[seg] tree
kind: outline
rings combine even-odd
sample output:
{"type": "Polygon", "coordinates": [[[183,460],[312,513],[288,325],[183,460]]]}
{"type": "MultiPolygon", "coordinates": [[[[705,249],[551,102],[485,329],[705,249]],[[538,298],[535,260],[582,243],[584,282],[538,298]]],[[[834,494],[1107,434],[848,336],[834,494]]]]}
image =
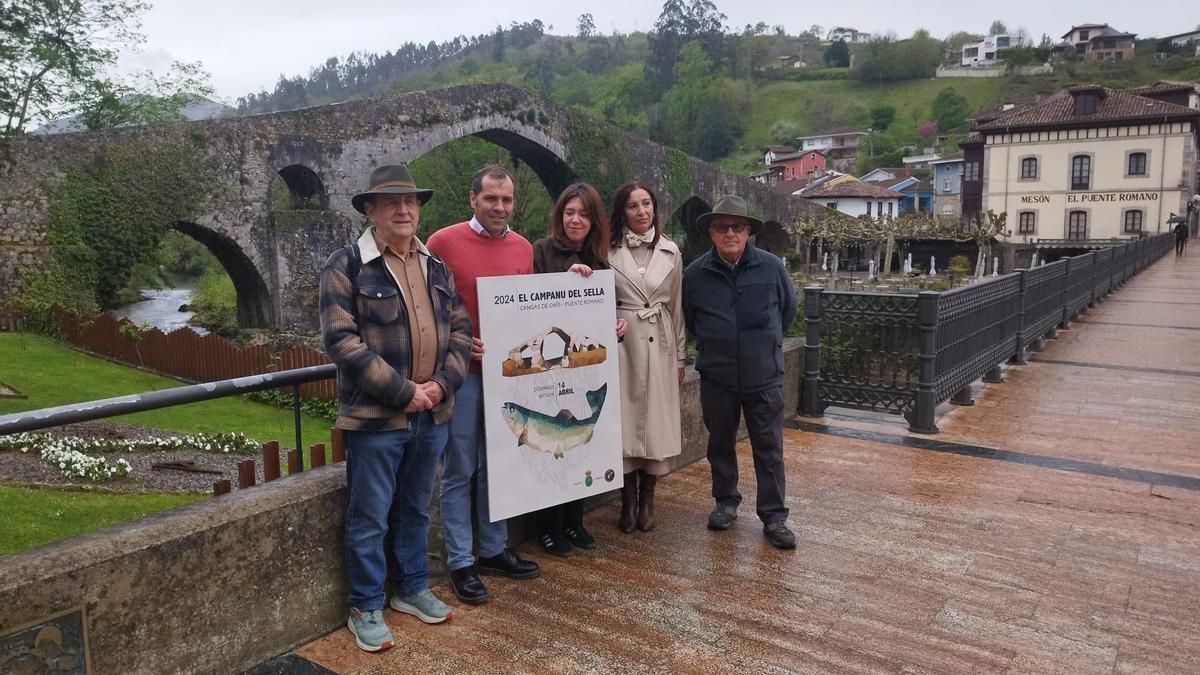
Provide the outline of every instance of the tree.
{"type": "Polygon", "coordinates": [[[505,32],[502,26],[498,25],[494,35],[493,54],[493,61],[499,63],[504,60],[506,48],[505,41],[505,32]]]}
{"type": "Polygon", "coordinates": [[[952,87],[946,87],[938,93],[931,105],[931,115],[937,123],[937,128],[944,132],[948,132],[961,126],[964,122],[968,113],[970,112],[969,105],[965,98],[952,87]]]}
{"type": "Polygon", "coordinates": [[[989,27],[989,35],[998,35],[1007,34],[1008,30],[1005,24],[1000,20],[994,20],[989,27]]]}
{"type": "Polygon", "coordinates": [[[96,84],[105,80],[101,72],[115,62],[120,48],[134,46],[142,41],[139,20],[150,4],[138,0],[62,0],[55,2],[40,0],[3,0],[0,4],[0,54],[3,64],[0,74],[0,115],[4,120],[0,138],[23,133],[29,123],[76,112],[79,102],[103,89],[96,84]]]}
{"type": "Polygon", "coordinates": [[[586,39],[595,35],[597,31],[592,14],[588,13],[584,13],[579,16],[577,26],[577,34],[580,39],[586,39]]]}
{"type": "Polygon", "coordinates": [[[951,60],[958,62],[963,46],[969,43],[974,43],[983,41],[985,36],[963,31],[959,31],[949,34],[944,41],[945,46],[951,60]]]}
{"type": "Polygon", "coordinates": [[[878,104],[871,108],[869,112],[872,127],[875,131],[880,132],[886,131],[895,119],[896,113],[896,109],[892,106],[885,104],[878,104]]]}
{"type": "Polygon", "coordinates": [[[93,130],[133,124],[150,124],[185,120],[181,109],[189,103],[213,93],[208,74],[198,63],[191,64],[175,62],[166,75],[157,75],[150,70],[135,74],[129,82],[97,80],[81,93],[77,103],[80,114],[87,128],[93,130]]]}
{"type": "Polygon", "coordinates": [[[850,53],[847,45],[843,39],[837,39],[824,51],[824,61],[827,66],[832,67],[840,67],[844,68],[850,66],[850,53]]]}

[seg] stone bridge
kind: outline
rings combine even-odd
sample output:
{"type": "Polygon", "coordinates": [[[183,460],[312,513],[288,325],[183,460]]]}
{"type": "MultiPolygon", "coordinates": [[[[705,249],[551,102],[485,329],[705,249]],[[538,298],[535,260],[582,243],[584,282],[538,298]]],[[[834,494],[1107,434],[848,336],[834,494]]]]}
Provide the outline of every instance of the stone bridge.
{"type": "Polygon", "coordinates": [[[87,180],[118,155],[154,168],[152,175],[170,174],[169,187],[157,198],[178,206],[160,225],[194,237],[215,254],[229,274],[237,290],[239,325],[308,331],[316,327],[317,279],[322,262],[334,248],[357,237],[364,219],[349,204],[372,167],[385,163],[408,163],[441,145],[472,134],[506,149],[535,171],[553,196],[576,179],[594,183],[607,201],[621,182],[637,178],[654,187],[660,196],[660,219],[677,214],[686,227],[721,194],[740,193],[769,225],[758,245],[779,252],[790,244],[780,226],[825,209],[759,184],[521,90],[504,85],[473,85],[275,113],[215,120],[20,139],[8,145],[0,167],[0,302],[18,293],[24,276],[41,273],[53,260],[62,221],[53,208],[67,199],[63,186],[74,179],[75,193],[89,190],[87,180]]]}

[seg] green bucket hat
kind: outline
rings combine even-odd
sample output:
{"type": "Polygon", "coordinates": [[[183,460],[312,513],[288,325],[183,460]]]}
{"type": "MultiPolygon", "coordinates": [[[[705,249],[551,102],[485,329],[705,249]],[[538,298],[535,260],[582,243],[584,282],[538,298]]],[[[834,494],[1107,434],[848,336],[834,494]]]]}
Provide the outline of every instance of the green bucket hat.
{"type": "Polygon", "coordinates": [[[364,205],[367,199],[375,195],[398,194],[417,194],[423,206],[433,195],[433,191],[429,189],[418,188],[409,173],[406,165],[381,165],[373,171],[370,176],[368,190],[352,196],[352,205],[359,212],[365,214],[365,209],[364,205]]]}
{"type": "Polygon", "coordinates": [[[721,196],[712,211],[700,215],[696,221],[697,227],[707,231],[709,223],[715,216],[722,215],[736,216],[747,220],[751,226],[750,234],[755,235],[763,228],[763,222],[759,219],[750,215],[746,201],[741,197],[734,195],[721,196]]]}

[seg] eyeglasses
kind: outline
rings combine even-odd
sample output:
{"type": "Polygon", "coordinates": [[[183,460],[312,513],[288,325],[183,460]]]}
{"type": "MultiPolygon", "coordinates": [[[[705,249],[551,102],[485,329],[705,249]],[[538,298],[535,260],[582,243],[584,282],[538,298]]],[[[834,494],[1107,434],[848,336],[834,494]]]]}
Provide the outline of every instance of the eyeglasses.
{"type": "Polygon", "coordinates": [[[725,234],[731,230],[736,233],[740,234],[744,232],[749,228],[748,224],[742,221],[740,221],[733,223],[711,224],[710,228],[721,234],[725,234]]]}

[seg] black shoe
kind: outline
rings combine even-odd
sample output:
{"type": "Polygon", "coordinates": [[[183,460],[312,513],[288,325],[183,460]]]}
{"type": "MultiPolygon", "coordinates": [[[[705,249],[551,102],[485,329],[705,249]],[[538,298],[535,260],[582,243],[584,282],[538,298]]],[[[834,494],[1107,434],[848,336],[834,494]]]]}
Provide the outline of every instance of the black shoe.
{"type": "Polygon", "coordinates": [[[489,594],[481,580],[475,565],[470,565],[460,569],[450,571],[450,586],[456,598],[462,602],[473,605],[485,603],[489,600],[489,594]]]}
{"type": "Polygon", "coordinates": [[[537,563],[520,558],[515,552],[507,548],[497,555],[485,558],[480,557],[478,563],[480,573],[486,575],[495,575],[504,576],[515,579],[531,579],[539,576],[540,570],[537,563]]]}
{"type": "Polygon", "coordinates": [[[795,536],[788,528],[785,521],[779,521],[764,526],[764,534],[773,546],[780,549],[794,549],[796,546],[796,540],[795,536]]]}
{"type": "Polygon", "coordinates": [[[574,552],[573,546],[563,533],[551,533],[547,532],[542,535],[541,540],[546,551],[551,554],[560,557],[570,557],[574,552]]]}
{"type": "Polygon", "coordinates": [[[737,506],[722,503],[718,503],[715,508],[710,514],[708,519],[707,528],[713,530],[727,530],[737,518],[737,506]]]}
{"type": "Polygon", "coordinates": [[[564,533],[568,540],[575,546],[582,549],[592,549],[596,547],[596,540],[584,526],[581,524],[575,527],[569,527],[565,528],[564,533]]]}

